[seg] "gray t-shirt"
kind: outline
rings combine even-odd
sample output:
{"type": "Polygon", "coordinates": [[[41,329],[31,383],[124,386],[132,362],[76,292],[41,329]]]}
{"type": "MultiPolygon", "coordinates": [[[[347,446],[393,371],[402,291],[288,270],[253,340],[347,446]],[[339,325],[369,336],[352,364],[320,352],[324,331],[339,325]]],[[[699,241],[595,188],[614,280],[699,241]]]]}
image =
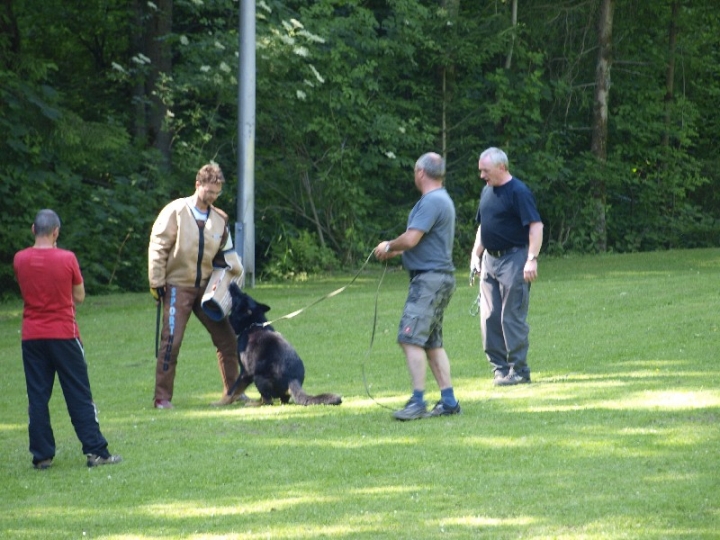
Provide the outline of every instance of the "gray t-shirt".
{"type": "Polygon", "coordinates": [[[424,235],[415,247],[404,252],[402,256],[403,265],[409,271],[426,270],[455,271],[452,259],[452,252],[454,240],[455,220],[456,216],[453,202],[445,188],[439,188],[431,191],[422,196],[410,212],[407,224],[407,229],[414,229],[422,231],[424,235]]]}

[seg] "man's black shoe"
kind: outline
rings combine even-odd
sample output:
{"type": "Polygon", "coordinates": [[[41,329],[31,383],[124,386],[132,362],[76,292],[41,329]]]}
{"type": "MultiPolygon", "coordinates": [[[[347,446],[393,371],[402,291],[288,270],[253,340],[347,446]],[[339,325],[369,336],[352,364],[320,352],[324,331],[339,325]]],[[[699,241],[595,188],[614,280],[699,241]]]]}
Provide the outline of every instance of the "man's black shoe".
{"type": "Polygon", "coordinates": [[[33,467],[38,470],[45,470],[49,469],[52,465],[52,458],[42,460],[33,464],[33,467]]]}
{"type": "Polygon", "coordinates": [[[461,414],[461,407],[458,401],[455,407],[450,407],[446,405],[443,401],[438,401],[434,408],[427,413],[425,417],[434,417],[439,416],[461,414]]]}
{"type": "Polygon", "coordinates": [[[427,412],[426,406],[424,401],[414,401],[411,399],[403,409],[395,411],[393,414],[394,418],[401,421],[406,421],[424,418],[426,416],[427,412]]]}

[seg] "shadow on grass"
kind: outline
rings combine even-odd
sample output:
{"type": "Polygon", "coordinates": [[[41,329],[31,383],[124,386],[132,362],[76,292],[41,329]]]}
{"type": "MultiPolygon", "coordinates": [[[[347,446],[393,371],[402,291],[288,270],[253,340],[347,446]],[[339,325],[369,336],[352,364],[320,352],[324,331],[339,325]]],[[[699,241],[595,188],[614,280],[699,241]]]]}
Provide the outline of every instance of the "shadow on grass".
{"type": "Polygon", "coordinates": [[[239,538],[243,535],[284,539],[317,538],[403,538],[440,536],[454,538],[547,538],[711,538],[717,517],[714,467],[708,449],[717,448],[718,438],[697,431],[697,419],[705,424],[717,410],[690,404],[680,409],[671,402],[649,406],[631,397],[612,406],[591,397],[595,391],[614,386],[613,377],[588,378],[570,382],[537,384],[498,391],[488,387],[484,399],[466,399],[462,416],[405,423],[391,421],[386,412],[369,400],[351,398],[339,408],[285,406],[217,409],[195,406],[170,411],[142,410],[133,421],[114,419],[106,424],[127,451],[125,464],[87,471],[60,459],[57,468],[43,473],[27,470],[13,478],[30,492],[22,506],[13,505],[0,519],[3,531],[16,538],[43,537],[59,523],[63,531],[52,537],[141,538],[239,538]],[[556,401],[555,390],[575,390],[579,409],[567,410],[542,406],[556,401]],[[73,503],[59,504],[54,493],[62,489],[77,493],[73,503]]]}
{"type": "MultiPolygon", "coordinates": [[[[339,407],[210,408],[218,384],[217,367],[204,330],[191,326],[182,352],[174,411],[158,411],[151,407],[153,364],[151,357],[154,312],[146,297],[129,297],[87,308],[81,326],[87,334],[94,392],[99,402],[103,432],[126,461],[116,466],[87,470],[61,398],[54,398],[53,415],[59,451],[53,468],[41,473],[30,468],[21,370],[5,358],[0,435],[1,538],[201,539],[208,540],[251,538],[295,539],[322,538],[363,539],[469,538],[514,539],[715,539],[720,528],[720,482],[718,478],[720,387],[716,365],[705,360],[716,334],[702,340],[689,336],[683,358],[647,359],[649,355],[678,354],[677,341],[690,323],[705,323],[697,306],[717,278],[688,281],[688,257],[697,262],[707,254],[685,253],[672,259],[658,255],[573,261],[548,260],[533,300],[533,350],[538,353],[532,385],[494,389],[480,356],[477,320],[468,317],[464,299],[448,323],[456,392],[463,406],[463,415],[404,423],[393,421],[388,409],[402,406],[407,392],[407,372],[393,339],[406,288],[406,276],[391,277],[384,285],[378,334],[367,374],[377,403],[363,394],[359,359],[367,349],[375,292],[371,281],[282,328],[307,361],[309,391],[341,391],[345,402],[339,407]],[[656,283],[659,276],[646,274],[661,265],[696,292],[656,283]],[[657,310],[658,299],[672,300],[672,309],[657,310]],[[593,311],[582,308],[594,294],[593,311]]],[[[335,287],[328,281],[311,286],[274,286],[257,293],[281,316],[335,287]]],[[[17,338],[6,333],[6,342],[19,360],[17,338]]]]}

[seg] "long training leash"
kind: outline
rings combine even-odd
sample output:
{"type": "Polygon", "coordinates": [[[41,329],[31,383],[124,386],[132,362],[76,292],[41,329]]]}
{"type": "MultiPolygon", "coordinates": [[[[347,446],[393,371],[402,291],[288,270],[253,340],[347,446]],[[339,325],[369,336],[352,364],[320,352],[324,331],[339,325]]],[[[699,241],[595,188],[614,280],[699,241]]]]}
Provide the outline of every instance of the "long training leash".
{"type": "Polygon", "coordinates": [[[310,308],[325,300],[335,296],[341,293],[356,281],[356,280],[365,268],[373,255],[372,251],[366,259],[364,263],[349,282],[344,286],[316,300],[310,304],[300,309],[277,318],[273,320],[262,323],[263,327],[272,325],[278,321],[293,318],[310,308]]]}
{"type": "Polygon", "coordinates": [[[390,410],[395,410],[379,402],[375,398],[370,392],[366,374],[365,366],[367,361],[370,356],[374,343],[377,325],[379,296],[380,288],[387,270],[387,260],[385,264],[377,286],[374,303],[374,312],[372,329],[370,341],[365,357],[362,362],[361,366],[363,381],[366,393],[371,400],[380,407],[390,410]]]}
{"type": "MultiPolygon", "coordinates": [[[[377,326],[379,297],[380,289],[387,271],[387,260],[383,266],[383,271],[378,281],[375,295],[373,321],[370,342],[361,366],[364,387],[367,395],[376,405],[391,411],[394,409],[381,403],[371,394],[369,385],[367,380],[366,365],[374,345],[377,326]]],[[[373,255],[372,250],[361,267],[347,284],[340,288],[326,295],[319,298],[310,304],[300,309],[287,314],[270,321],[257,325],[263,327],[269,326],[279,321],[293,318],[310,308],[325,300],[335,296],[341,293],[353,284],[368,264],[373,255]]],[[[479,311],[480,293],[474,301],[469,310],[471,316],[477,316],[479,311]]],[[[478,272],[471,270],[469,278],[470,287],[474,285],[478,272]]]]}
{"type": "Polygon", "coordinates": [[[158,299],[156,309],[156,322],[155,345],[155,358],[157,359],[159,351],[160,326],[162,306],[162,302],[158,299]]]}
{"type": "MultiPolygon", "coordinates": [[[[375,295],[373,321],[370,342],[361,366],[363,381],[366,393],[370,399],[379,406],[391,410],[395,410],[379,402],[371,395],[367,379],[365,365],[371,353],[374,344],[377,326],[378,314],[379,295],[381,286],[387,271],[388,266],[386,261],[383,268],[383,271],[379,279],[375,295]]],[[[273,320],[257,325],[263,327],[269,326],[279,321],[293,318],[310,308],[325,300],[335,296],[341,293],[353,284],[368,264],[373,255],[372,250],[363,264],[350,281],[344,286],[326,295],[319,298],[310,304],[300,309],[277,318],[273,320]]]]}
{"type": "MultiPolygon", "coordinates": [[[[335,296],[341,293],[354,283],[365,268],[373,255],[374,251],[372,250],[361,267],[347,284],[340,288],[326,295],[319,298],[310,304],[300,309],[267,322],[253,324],[251,327],[264,328],[272,325],[279,321],[293,318],[310,308],[325,300],[335,296]]],[[[373,344],[377,322],[377,311],[379,290],[387,268],[387,262],[386,262],[376,293],[374,318],[370,346],[368,350],[368,356],[373,344]]],[[[240,378],[239,378],[229,392],[231,396],[239,383],[240,378]]],[[[363,365],[363,378],[365,382],[364,363],[363,365]]],[[[370,396],[366,381],[365,383],[366,390],[370,396]]]]}
{"type": "MultiPolygon", "coordinates": [[[[364,387],[367,395],[376,405],[391,411],[394,409],[381,403],[371,394],[369,385],[367,380],[366,365],[372,351],[374,344],[377,327],[379,298],[380,289],[387,271],[387,260],[383,266],[383,271],[379,279],[375,294],[373,320],[370,342],[361,366],[364,387]]],[[[342,287],[316,300],[310,304],[300,309],[282,316],[271,321],[260,324],[257,326],[265,327],[273,324],[278,321],[293,318],[315,305],[325,300],[341,293],[356,281],[360,274],[365,268],[373,255],[372,251],[366,259],[362,267],[358,270],[349,283],[342,287]]],[[[477,316],[479,309],[480,293],[470,308],[470,316],[477,316]]],[[[469,281],[470,287],[474,285],[477,272],[472,270],[469,277],[469,281]]]]}

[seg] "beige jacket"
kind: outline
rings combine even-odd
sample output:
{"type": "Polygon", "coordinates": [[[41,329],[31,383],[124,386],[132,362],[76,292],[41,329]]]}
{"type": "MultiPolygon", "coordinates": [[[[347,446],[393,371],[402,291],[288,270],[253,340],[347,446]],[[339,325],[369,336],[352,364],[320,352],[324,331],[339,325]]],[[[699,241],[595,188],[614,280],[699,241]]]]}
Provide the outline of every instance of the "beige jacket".
{"type": "Polygon", "coordinates": [[[201,231],[191,211],[192,198],[182,198],[171,202],[162,209],[152,227],[148,252],[148,268],[149,284],[152,289],[170,284],[183,287],[206,287],[213,269],[213,259],[227,249],[226,243],[232,248],[227,226],[228,215],[211,205],[208,218],[201,231]]]}

